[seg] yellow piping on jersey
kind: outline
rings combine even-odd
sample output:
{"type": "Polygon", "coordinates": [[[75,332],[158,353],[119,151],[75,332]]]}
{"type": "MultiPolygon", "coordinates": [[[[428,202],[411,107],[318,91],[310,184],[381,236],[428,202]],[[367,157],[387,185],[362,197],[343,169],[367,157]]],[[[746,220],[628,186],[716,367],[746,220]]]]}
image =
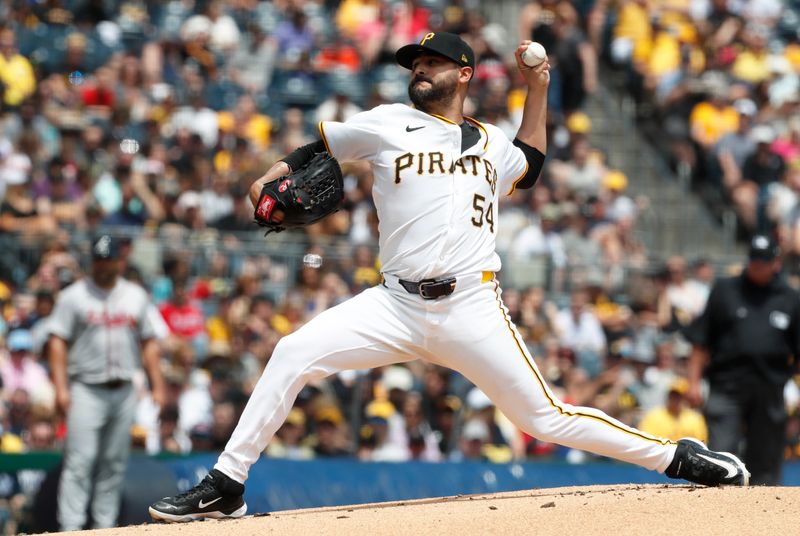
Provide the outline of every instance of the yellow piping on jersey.
{"type": "MultiPolygon", "coordinates": [[[[485,141],[483,149],[484,151],[487,149],[489,140],[488,132],[483,124],[475,119],[468,116],[463,116],[465,120],[467,120],[472,123],[476,125],[483,133],[485,137],[485,141]]],[[[451,120],[445,117],[432,113],[428,115],[430,115],[436,118],[446,122],[454,125],[459,126],[458,124],[451,120]]]]}
{"type": "Polygon", "coordinates": [[[458,126],[455,122],[443,116],[441,116],[437,114],[430,113],[429,115],[430,115],[436,118],[451,124],[458,126]]]}
{"type": "Polygon", "coordinates": [[[323,121],[319,121],[318,125],[318,129],[320,133],[327,152],[332,156],[333,156],[332,152],[329,146],[326,136],[324,132],[323,123],[323,121]]]}
{"type": "Polygon", "coordinates": [[[485,151],[488,148],[489,138],[488,132],[483,124],[477,120],[473,118],[468,116],[464,116],[464,118],[477,126],[484,134],[486,139],[483,150],[485,151]]]}
{"type": "Polygon", "coordinates": [[[502,306],[502,302],[498,293],[499,283],[495,280],[495,294],[499,308],[519,350],[522,357],[530,369],[548,401],[560,414],[570,417],[581,417],[590,418],[596,420],[635,437],[663,445],[676,444],[676,442],[668,439],[660,439],[640,431],[636,431],[621,426],[599,416],[577,411],[567,411],[558,403],[554,399],[551,395],[535,366],[531,364],[531,359],[523,348],[523,345],[519,342],[518,336],[502,306]]]}
{"type": "Polygon", "coordinates": [[[506,195],[508,196],[512,194],[513,194],[516,189],[517,184],[526,176],[529,168],[529,165],[526,160],[525,168],[522,174],[514,181],[510,190],[506,195]]]}

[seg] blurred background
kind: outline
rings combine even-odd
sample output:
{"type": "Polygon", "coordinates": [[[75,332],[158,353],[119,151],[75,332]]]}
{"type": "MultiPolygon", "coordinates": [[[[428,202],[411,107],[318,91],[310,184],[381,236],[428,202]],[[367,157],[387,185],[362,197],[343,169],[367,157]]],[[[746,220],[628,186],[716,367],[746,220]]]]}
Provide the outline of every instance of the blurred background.
{"type": "MultiPolygon", "coordinates": [[[[693,416],[672,431],[678,436],[705,434],[701,416],[684,401],[686,361],[690,348],[680,331],[702,311],[715,278],[736,273],[746,260],[745,241],[755,232],[771,234],[782,243],[784,273],[793,285],[800,284],[800,8],[798,0],[581,0],[577,1],[377,0],[0,0],[0,397],[0,452],[59,452],[65,427],[56,414],[44,351],[47,318],[60,291],[88,269],[90,239],[102,231],[124,242],[125,276],[147,288],[168,329],[163,340],[163,369],[170,389],[166,406],[155,408],[140,377],[141,397],[131,441],[141,453],[185,455],[222,449],[276,342],[322,311],[380,281],[371,170],[365,163],[345,164],[345,209],[309,228],[265,237],[252,222],[247,187],[279,158],[318,137],[317,121],[340,120],[384,102],[407,102],[407,72],[393,63],[393,51],[431,31],[457,32],[474,48],[478,62],[466,114],[497,125],[513,139],[526,92],[511,55],[520,39],[538,40],[548,50],[551,66],[548,160],[536,188],[502,199],[497,233],[504,301],[545,377],[565,402],[596,407],[633,426],[669,403],[693,416]]],[[[368,371],[350,371],[307,386],[264,456],[297,460],[344,458],[361,461],[516,462],[544,459],[580,463],[591,456],[530,438],[506,420],[483,394],[455,372],[419,362],[368,371]]],[[[8,532],[24,526],[44,472],[40,467],[23,478],[13,471],[0,475],[1,517],[8,532]]],[[[800,456],[797,385],[787,384],[786,458],[800,456]]]]}

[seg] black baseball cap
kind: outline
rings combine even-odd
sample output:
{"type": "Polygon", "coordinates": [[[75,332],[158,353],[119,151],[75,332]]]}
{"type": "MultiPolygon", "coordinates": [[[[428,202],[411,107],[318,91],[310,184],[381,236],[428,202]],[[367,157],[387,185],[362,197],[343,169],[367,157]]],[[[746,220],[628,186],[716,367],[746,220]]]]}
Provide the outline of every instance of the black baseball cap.
{"type": "Polygon", "coordinates": [[[771,237],[762,234],[758,234],[753,236],[750,242],[749,255],[750,260],[757,260],[770,261],[779,256],[781,252],[779,247],[771,237]]]}
{"type": "Polygon", "coordinates": [[[462,67],[469,66],[475,68],[475,57],[474,52],[468,44],[456,34],[445,32],[428,32],[419,43],[406,45],[397,50],[395,57],[398,64],[410,70],[415,58],[423,53],[434,53],[445,57],[455,62],[462,67]]]}
{"type": "Polygon", "coordinates": [[[120,253],[119,242],[109,235],[104,234],[95,239],[92,245],[91,253],[93,259],[115,259],[119,257],[120,253]]]}

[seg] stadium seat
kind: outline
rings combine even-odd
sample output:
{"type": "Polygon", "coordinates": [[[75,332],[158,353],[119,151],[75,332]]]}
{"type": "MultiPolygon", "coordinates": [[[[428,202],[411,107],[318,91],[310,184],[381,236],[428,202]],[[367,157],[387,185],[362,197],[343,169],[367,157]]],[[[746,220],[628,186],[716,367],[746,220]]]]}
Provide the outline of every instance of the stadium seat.
{"type": "Polygon", "coordinates": [[[286,106],[311,107],[318,105],[321,101],[318,81],[315,75],[308,72],[276,70],[269,91],[272,97],[280,101],[286,106]]]}
{"type": "Polygon", "coordinates": [[[321,92],[324,98],[337,94],[347,95],[351,101],[362,106],[366,99],[367,93],[365,77],[360,73],[353,73],[343,70],[336,70],[323,74],[321,82],[321,92]]]}

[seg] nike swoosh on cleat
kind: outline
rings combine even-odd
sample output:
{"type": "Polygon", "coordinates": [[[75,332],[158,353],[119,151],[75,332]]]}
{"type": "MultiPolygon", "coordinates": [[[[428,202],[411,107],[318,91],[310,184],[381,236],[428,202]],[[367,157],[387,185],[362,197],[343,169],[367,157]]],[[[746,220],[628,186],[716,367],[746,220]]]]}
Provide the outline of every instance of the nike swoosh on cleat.
{"type": "Polygon", "coordinates": [[[212,500],[207,503],[204,503],[202,499],[199,501],[198,506],[201,509],[205,508],[210,505],[222,499],[222,497],[217,497],[216,499],[212,500]]]}
{"type": "Polygon", "coordinates": [[[726,478],[732,478],[738,474],[738,468],[732,463],[710,457],[700,453],[697,453],[696,455],[706,460],[727,470],[728,474],[727,473],[726,478]]]}
{"type": "Polygon", "coordinates": [[[407,126],[406,127],[406,132],[412,132],[420,129],[425,128],[425,126],[421,126],[412,128],[413,127],[407,126]]]}

